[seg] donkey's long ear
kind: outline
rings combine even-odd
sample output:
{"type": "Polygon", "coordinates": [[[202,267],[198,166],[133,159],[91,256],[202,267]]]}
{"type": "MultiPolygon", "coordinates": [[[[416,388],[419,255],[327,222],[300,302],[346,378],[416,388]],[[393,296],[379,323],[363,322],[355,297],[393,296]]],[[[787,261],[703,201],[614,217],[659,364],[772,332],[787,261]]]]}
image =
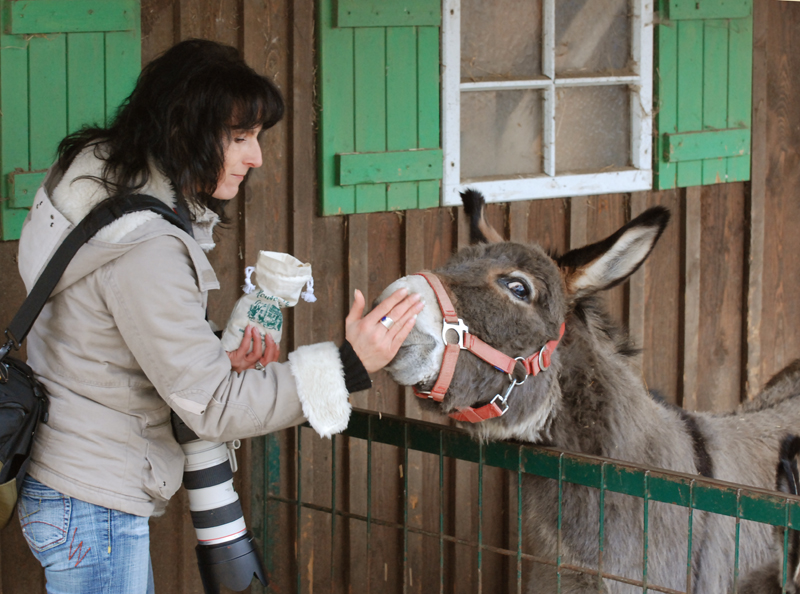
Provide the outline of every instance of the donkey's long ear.
{"type": "Polygon", "coordinates": [[[568,293],[579,297],[612,287],[622,282],[637,270],[649,255],[670,219],[669,211],[662,207],[654,207],[644,212],[605,240],[568,252],[558,259],[558,264],[564,274],[568,293]]]}
{"type": "Polygon", "coordinates": [[[469,189],[461,193],[462,201],[465,208],[465,212],[470,218],[470,244],[483,243],[494,243],[504,241],[503,237],[489,224],[485,217],[485,199],[481,193],[473,189],[469,189]]]}

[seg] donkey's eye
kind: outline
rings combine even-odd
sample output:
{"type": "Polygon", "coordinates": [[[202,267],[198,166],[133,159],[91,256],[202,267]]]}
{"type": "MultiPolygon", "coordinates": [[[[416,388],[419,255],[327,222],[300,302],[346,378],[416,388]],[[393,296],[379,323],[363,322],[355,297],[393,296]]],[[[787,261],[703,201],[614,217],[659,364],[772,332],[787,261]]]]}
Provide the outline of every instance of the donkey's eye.
{"type": "Polygon", "coordinates": [[[525,282],[515,278],[509,279],[502,279],[501,282],[515,297],[523,301],[528,302],[530,298],[531,291],[525,282]]]}

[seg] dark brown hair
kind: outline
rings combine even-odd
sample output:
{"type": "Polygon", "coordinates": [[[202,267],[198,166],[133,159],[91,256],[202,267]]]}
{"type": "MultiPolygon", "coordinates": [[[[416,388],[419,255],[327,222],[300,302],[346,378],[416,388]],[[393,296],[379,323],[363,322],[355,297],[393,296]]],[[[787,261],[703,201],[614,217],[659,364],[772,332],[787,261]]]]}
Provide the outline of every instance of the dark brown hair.
{"type": "Polygon", "coordinates": [[[279,91],[269,79],[257,73],[245,63],[235,48],[207,40],[191,39],[179,43],[145,66],[131,95],[122,103],[110,127],[88,126],[66,137],[59,146],[59,167],[64,171],[79,153],[89,146],[96,146],[96,155],[105,161],[102,182],[110,194],[131,194],[141,189],[149,181],[151,160],[171,182],[179,199],[195,205],[208,207],[226,220],[222,210],[225,202],[212,197],[224,166],[224,149],[234,131],[253,129],[260,124],[265,130],[273,126],[284,116],[284,103],[279,91]]]}

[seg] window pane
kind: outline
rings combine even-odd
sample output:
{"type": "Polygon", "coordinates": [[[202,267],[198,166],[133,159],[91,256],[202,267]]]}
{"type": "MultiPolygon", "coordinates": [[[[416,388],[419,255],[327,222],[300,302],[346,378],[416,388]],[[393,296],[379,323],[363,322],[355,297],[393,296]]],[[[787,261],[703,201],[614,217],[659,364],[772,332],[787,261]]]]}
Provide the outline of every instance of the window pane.
{"type": "Polygon", "coordinates": [[[461,74],[462,82],[490,80],[526,79],[541,74],[542,0],[461,0],[461,74]]]}
{"type": "Polygon", "coordinates": [[[555,63],[556,73],[562,75],[621,74],[629,72],[629,60],[631,53],[631,26],[629,0],[557,0],[555,4],[556,8],[556,30],[555,63]]]}
{"type": "Polygon", "coordinates": [[[461,179],[494,176],[531,175],[542,172],[542,92],[532,90],[516,90],[512,91],[501,91],[465,92],[461,94],[461,179]]]}
{"type": "Polygon", "coordinates": [[[555,127],[556,173],[591,171],[622,168],[630,165],[630,107],[629,90],[627,86],[598,86],[592,87],[558,88],[556,92],[556,116],[555,127]]]}

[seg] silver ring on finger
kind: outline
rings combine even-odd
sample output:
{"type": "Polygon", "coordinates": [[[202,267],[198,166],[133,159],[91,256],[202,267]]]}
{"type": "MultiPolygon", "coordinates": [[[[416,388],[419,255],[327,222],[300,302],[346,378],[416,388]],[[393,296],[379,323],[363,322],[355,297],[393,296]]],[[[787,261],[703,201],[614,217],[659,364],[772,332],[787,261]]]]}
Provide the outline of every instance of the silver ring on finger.
{"type": "Polygon", "coordinates": [[[254,366],[255,369],[261,371],[265,370],[265,366],[259,362],[256,362],[254,366]]]}
{"type": "Polygon", "coordinates": [[[393,321],[389,316],[385,316],[381,318],[380,322],[387,330],[391,328],[394,323],[394,319],[393,321]]]}

